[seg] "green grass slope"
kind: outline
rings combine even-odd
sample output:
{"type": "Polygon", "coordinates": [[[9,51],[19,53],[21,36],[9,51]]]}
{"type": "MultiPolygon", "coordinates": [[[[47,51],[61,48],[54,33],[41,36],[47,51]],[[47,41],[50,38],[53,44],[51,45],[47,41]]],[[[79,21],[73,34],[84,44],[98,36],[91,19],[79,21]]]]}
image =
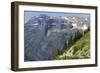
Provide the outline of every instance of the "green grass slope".
{"type": "Polygon", "coordinates": [[[62,54],[58,55],[56,54],[55,58],[53,59],[57,60],[61,60],[72,59],[85,59],[90,58],[90,31],[89,31],[87,32],[86,32],[84,36],[80,38],[76,43],[75,41],[75,45],[74,43],[70,48],[67,48],[62,54]]]}

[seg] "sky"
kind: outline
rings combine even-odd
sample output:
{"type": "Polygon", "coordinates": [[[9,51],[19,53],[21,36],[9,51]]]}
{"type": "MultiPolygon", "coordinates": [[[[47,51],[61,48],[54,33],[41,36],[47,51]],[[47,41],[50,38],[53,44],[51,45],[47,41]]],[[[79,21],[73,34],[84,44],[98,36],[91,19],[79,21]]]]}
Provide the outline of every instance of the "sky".
{"type": "Polygon", "coordinates": [[[41,11],[24,11],[24,19],[25,23],[30,19],[35,16],[37,16],[41,14],[45,14],[49,16],[76,16],[85,18],[90,16],[90,14],[84,13],[73,13],[61,12],[53,12],[41,11]]]}

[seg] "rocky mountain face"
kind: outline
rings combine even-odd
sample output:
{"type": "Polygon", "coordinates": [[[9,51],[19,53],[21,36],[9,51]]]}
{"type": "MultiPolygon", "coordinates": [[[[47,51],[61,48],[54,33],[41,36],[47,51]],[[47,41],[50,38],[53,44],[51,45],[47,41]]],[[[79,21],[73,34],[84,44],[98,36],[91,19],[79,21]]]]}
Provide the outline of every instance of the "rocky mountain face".
{"type": "Polygon", "coordinates": [[[28,22],[24,24],[24,60],[27,61],[31,61],[48,60],[53,60],[54,58],[56,48],[59,52],[60,53],[63,49],[64,44],[66,43],[68,47],[70,41],[74,40],[77,34],[83,35],[81,34],[83,34],[85,30],[87,30],[90,26],[88,21],[90,20],[86,18],[86,19],[81,18],[73,16],[52,16],[42,15],[38,15],[40,16],[35,16],[31,18],[28,22]]]}

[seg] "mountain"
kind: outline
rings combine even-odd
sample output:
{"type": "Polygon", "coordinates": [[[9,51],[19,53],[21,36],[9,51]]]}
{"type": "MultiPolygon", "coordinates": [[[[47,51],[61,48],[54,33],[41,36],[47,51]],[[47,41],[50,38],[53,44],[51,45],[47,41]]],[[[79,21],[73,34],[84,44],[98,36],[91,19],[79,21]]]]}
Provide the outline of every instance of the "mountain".
{"type": "Polygon", "coordinates": [[[84,31],[85,31],[89,28],[89,24],[85,19],[73,16],[74,17],[70,16],[49,16],[44,14],[44,15],[35,16],[31,18],[28,22],[24,24],[24,50],[25,48],[24,53],[25,51],[24,56],[25,56],[24,60],[27,61],[31,61],[48,60],[52,60],[54,59],[55,51],[56,48],[59,52],[60,53],[63,49],[64,44],[67,43],[67,46],[71,44],[69,43],[75,39],[77,38],[75,37],[81,38],[82,35],[84,35],[84,31]]]}

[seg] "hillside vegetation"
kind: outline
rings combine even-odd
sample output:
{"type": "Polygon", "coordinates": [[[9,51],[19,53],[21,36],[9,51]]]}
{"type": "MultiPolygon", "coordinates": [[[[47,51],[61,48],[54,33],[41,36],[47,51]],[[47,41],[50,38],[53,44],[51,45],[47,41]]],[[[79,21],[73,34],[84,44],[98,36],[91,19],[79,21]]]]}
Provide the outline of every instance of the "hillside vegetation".
{"type": "Polygon", "coordinates": [[[64,48],[64,52],[62,54],[58,55],[57,56],[57,52],[56,50],[56,54],[54,58],[55,60],[59,60],[72,59],[81,59],[90,58],[90,31],[89,31],[85,33],[86,34],[82,36],[84,37],[82,37],[76,42],[68,48],[66,46],[65,48],[66,45],[64,46],[63,50],[64,48]]]}

